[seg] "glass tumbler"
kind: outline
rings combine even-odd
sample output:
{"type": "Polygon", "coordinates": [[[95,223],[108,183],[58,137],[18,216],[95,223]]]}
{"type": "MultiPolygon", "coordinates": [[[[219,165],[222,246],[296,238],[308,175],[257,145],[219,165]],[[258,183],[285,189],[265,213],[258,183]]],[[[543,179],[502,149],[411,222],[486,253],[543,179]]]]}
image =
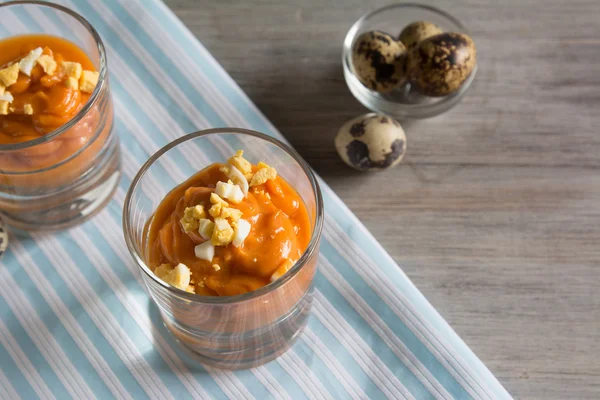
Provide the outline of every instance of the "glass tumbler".
{"type": "Polygon", "coordinates": [[[113,108],[110,93],[105,48],[96,30],[81,16],[67,8],[49,3],[33,1],[15,1],[0,4],[0,40],[21,35],[44,34],[63,38],[75,44],[86,53],[99,72],[99,79],[96,87],[86,103],[76,115],[58,128],[44,136],[25,142],[9,144],[0,144],[0,217],[15,228],[28,231],[61,229],[81,222],[93,215],[108,203],[118,183],[120,175],[120,156],[118,138],[113,132],[113,108]]]}
{"type": "Polygon", "coordinates": [[[315,177],[308,166],[294,150],[269,136],[252,131],[234,128],[220,128],[196,132],[180,138],[161,149],[146,162],[133,180],[125,200],[123,216],[124,235],[131,255],[141,270],[148,292],[156,304],[165,325],[178,341],[197,360],[207,365],[228,369],[239,369],[257,366],[276,358],[292,345],[306,324],[313,298],[313,279],[316,271],[320,238],[323,221],[323,207],[321,193],[315,177]],[[279,279],[255,291],[235,296],[213,297],[194,294],[180,290],[163,282],[151,271],[145,261],[148,255],[146,245],[148,226],[158,205],[169,192],[192,175],[213,163],[224,163],[238,149],[244,150],[244,157],[253,163],[263,160],[277,169],[279,175],[295,188],[304,201],[311,220],[311,239],[307,249],[295,265],[279,279]]]}

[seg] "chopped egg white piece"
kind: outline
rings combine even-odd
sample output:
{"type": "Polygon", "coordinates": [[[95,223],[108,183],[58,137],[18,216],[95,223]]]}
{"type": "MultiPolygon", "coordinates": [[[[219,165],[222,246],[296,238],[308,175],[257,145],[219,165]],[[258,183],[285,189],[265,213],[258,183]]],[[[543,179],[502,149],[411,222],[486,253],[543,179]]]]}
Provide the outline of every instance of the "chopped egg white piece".
{"type": "Polygon", "coordinates": [[[215,246],[210,242],[212,241],[207,241],[205,242],[200,244],[196,246],[195,246],[194,250],[195,254],[196,257],[207,261],[211,261],[214,257],[215,250],[215,246]]]}
{"type": "Polygon", "coordinates": [[[251,226],[249,222],[243,219],[239,219],[235,224],[234,232],[234,236],[232,242],[235,247],[239,247],[244,241],[249,234],[251,229],[251,226]]]}
{"type": "Polygon", "coordinates": [[[248,194],[249,184],[247,179],[241,171],[233,165],[228,162],[224,167],[219,170],[225,173],[227,177],[240,187],[244,196],[248,194]]]}
{"type": "Polygon", "coordinates": [[[25,57],[19,61],[19,69],[24,75],[30,76],[32,70],[35,65],[37,60],[41,56],[43,51],[41,47],[37,47],[39,48],[34,49],[25,57]]]}
{"type": "Polygon", "coordinates": [[[215,193],[221,197],[229,200],[234,203],[238,203],[242,201],[245,196],[240,187],[236,185],[224,182],[218,182],[216,186],[215,193]]]}
{"type": "Polygon", "coordinates": [[[214,222],[208,219],[204,218],[203,218],[199,220],[199,226],[198,231],[201,237],[206,240],[209,240],[212,236],[214,228],[214,222]]]}
{"type": "Polygon", "coordinates": [[[3,93],[5,94],[0,95],[0,102],[1,100],[8,101],[9,103],[13,102],[14,98],[10,92],[7,91],[3,93]]]}

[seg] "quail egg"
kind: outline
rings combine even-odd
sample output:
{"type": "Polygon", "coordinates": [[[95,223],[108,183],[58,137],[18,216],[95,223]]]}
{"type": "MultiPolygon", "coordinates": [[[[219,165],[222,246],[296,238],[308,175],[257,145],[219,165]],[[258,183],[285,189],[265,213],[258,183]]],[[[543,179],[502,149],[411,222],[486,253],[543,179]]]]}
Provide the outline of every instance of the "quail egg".
{"type": "Polygon", "coordinates": [[[432,23],[425,21],[417,21],[408,25],[403,29],[399,35],[399,40],[405,45],[407,49],[410,49],[417,45],[420,42],[430,37],[443,33],[443,30],[438,26],[432,23]]]}
{"type": "Polygon", "coordinates": [[[361,171],[368,171],[383,170],[397,165],[402,159],[406,151],[406,135],[400,124],[392,118],[381,114],[369,113],[346,122],[340,129],[335,139],[335,147],[342,160],[351,167],[361,171]]]}
{"type": "Polygon", "coordinates": [[[405,58],[407,53],[406,48],[403,43],[395,40],[388,34],[378,31],[371,31],[363,34],[357,38],[353,46],[352,55],[352,62],[355,73],[360,82],[370,89],[379,92],[388,92],[405,82],[405,58]]]}
{"type": "Polygon", "coordinates": [[[458,90],[473,70],[476,64],[476,48],[474,42],[468,35],[457,33],[443,33],[431,37],[422,41],[409,52],[407,59],[407,72],[411,80],[415,83],[418,90],[423,94],[429,96],[445,96],[458,90]]]}

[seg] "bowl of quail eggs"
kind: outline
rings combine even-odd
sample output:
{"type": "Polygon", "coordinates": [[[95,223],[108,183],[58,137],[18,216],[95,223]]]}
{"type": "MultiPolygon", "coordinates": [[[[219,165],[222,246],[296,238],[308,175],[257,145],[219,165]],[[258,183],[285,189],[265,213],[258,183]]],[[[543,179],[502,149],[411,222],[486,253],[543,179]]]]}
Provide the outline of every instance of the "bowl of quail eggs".
{"type": "Polygon", "coordinates": [[[392,4],[361,17],[350,29],[344,41],[342,61],[346,83],[357,100],[370,110],[399,119],[429,118],[447,111],[459,102],[467,91],[475,76],[477,68],[475,44],[463,25],[455,18],[445,12],[429,6],[409,3],[392,4]]]}

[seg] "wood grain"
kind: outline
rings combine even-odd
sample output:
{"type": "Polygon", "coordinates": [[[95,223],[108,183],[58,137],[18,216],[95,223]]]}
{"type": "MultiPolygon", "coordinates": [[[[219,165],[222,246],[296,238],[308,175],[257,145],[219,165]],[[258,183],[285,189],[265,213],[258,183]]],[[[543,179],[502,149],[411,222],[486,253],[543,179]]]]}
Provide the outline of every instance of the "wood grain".
{"type": "Polygon", "coordinates": [[[600,399],[600,28],[600,1],[463,0],[429,2],[452,13],[467,25],[478,47],[479,69],[475,83],[462,103],[446,114],[426,121],[403,122],[408,138],[408,154],[404,163],[392,170],[374,174],[353,173],[340,162],[331,143],[336,131],[345,121],[367,111],[351,96],[344,82],[340,58],[342,40],[351,24],[363,14],[389,2],[382,0],[307,0],[293,4],[274,1],[244,2],[221,0],[166,0],[169,5],[264,112],[359,217],[427,297],[516,399],[600,399]]]}

